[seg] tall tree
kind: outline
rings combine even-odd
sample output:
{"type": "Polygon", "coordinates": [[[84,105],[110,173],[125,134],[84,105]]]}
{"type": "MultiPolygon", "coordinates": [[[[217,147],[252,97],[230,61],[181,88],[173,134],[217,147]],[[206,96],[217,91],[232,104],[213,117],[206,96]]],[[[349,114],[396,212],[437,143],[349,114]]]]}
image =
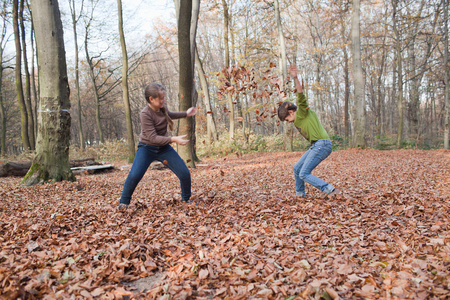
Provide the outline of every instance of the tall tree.
{"type": "Polygon", "coordinates": [[[23,147],[26,149],[31,149],[31,145],[28,132],[28,120],[27,109],[24,98],[22,78],[21,65],[21,60],[22,56],[21,51],[21,43],[19,25],[19,0],[13,0],[13,24],[15,41],[16,59],[15,73],[17,97],[20,110],[21,114],[21,132],[23,147]]]}
{"type": "MultiPolygon", "coordinates": [[[[346,143],[348,143],[350,139],[350,133],[349,110],[350,89],[349,76],[349,62],[347,46],[348,42],[348,34],[346,33],[345,22],[340,22],[341,27],[340,30],[342,42],[343,59],[344,67],[343,65],[344,77],[344,134],[346,143]]],[[[347,9],[346,7],[345,9],[340,11],[341,18],[343,18],[347,9]]]]}
{"type": "Polygon", "coordinates": [[[392,0],[393,12],[393,28],[395,39],[396,67],[397,73],[398,93],[397,97],[398,117],[398,122],[397,139],[396,144],[397,148],[401,148],[402,143],[403,129],[404,116],[403,99],[403,78],[402,55],[402,49],[400,32],[399,32],[397,24],[398,20],[398,0],[392,0]]]}
{"type": "Polygon", "coordinates": [[[449,115],[450,111],[449,102],[449,95],[450,89],[448,59],[448,48],[449,44],[448,39],[449,34],[448,29],[448,10],[449,0],[443,0],[444,4],[444,62],[444,70],[445,92],[445,106],[444,129],[444,149],[449,149],[449,133],[450,129],[449,122],[449,115]]]}
{"type": "Polygon", "coordinates": [[[9,3],[5,0],[3,0],[1,4],[2,4],[0,14],[3,16],[2,20],[2,24],[0,40],[0,117],[1,123],[0,146],[0,157],[4,157],[6,154],[6,128],[7,124],[6,113],[5,107],[3,101],[3,72],[5,68],[4,65],[4,51],[8,40],[7,37],[7,24],[8,24],[6,16],[7,12],[7,5],[9,3]]]}
{"type": "Polygon", "coordinates": [[[31,97],[31,90],[30,75],[28,67],[27,49],[24,16],[24,4],[25,0],[20,0],[19,9],[19,19],[20,25],[21,39],[23,58],[23,67],[25,74],[25,97],[24,99],[27,110],[28,126],[28,131],[31,149],[34,150],[35,148],[35,124],[32,104],[31,97]]]}
{"type": "Polygon", "coordinates": [[[353,145],[356,147],[363,147],[366,145],[365,140],[366,123],[365,116],[365,108],[364,85],[364,79],[362,70],[361,59],[360,24],[360,0],[353,0],[352,15],[352,25],[351,29],[352,45],[352,51],[353,71],[355,104],[356,110],[354,136],[353,145]]]}
{"type": "MultiPolygon", "coordinates": [[[[31,43],[31,87],[33,95],[34,103],[34,110],[33,108],[35,124],[34,129],[34,136],[37,137],[37,121],[38,123],[37,116],[37,109],[39,100],[38,95],[36,82],[35,73],[35,56],[36,58],[37,54],[35,51],[34,42],[35,44],[34,33],[34,26],[32,22],[31,23],[30,37],[31,43]]],[[[31,10],[30,11],[30,15],[32,15],[31,10]]]]}
{"type": "MultiPolygon", "coordinates": [[[[281,84],[281,89],[286,90],[285,84],[285,80],[287,77],[287,64],[286,45],[282,25],[282,21],[280,11],[279,2],[278,0],[274,0],[273,4],[274,4],[275,17],[276,21],[278,35],[279,47],[280,62],[281,84]]],[[[293,125],[290,123],[284,123],[285,128],[284,143],[284,150],[289,152],[293,151],[293,125]]]]}
{"type": "MultiPolygon", "coordinates": [[[[229,37],[229,10],[228,5],[226,0],[222,0],[223,12],[224,16],[223,33],[224,45],[225,67],[230,69],[230,60],[229,37]]],[[[230,140],[234,140],[235,127],[235,123],[234,114],[235,114],[234,105],[231,92],[226,94],[228,106],[229,114],[229,136],[230,140]]]]}
{"type": "Polygon", "coordinates": [[[204,105],[206,109],[207,115],[206,113],[207,123],[207,134],[206,138],[209,146],[213,141],[217,141],[218,137],[214,115],[212,109],[208,83],[202,63],[198,55],[197,47],[195,50],[196,67],[199,78],[201,88],[203,92],[204,105]]]}
{"type": "MultiPolygon", "coordinates": [[[[193,103],[193,64],[191,52],[192,48],[191,39],[192,0],[183,0],[179,2],[179,11],[177,23],[178,33],[179,71],[179,106],[181,111],[185,111],[191,107],[193,103]]],[[[178,152],[188,166],[195,167],[192,140],[193,134],[194,136],[192,118],[188,118],[179,120],[179,135],[186,135],[189,142],[185,147],[179,147],[178,152]]]]}
{"type": "Polygon", "coordinates": [[[69,166],[69,149],[71,117],[69,111],[70,107],[69,88],[66,65],[63,31],[58,2],[50,0],[33,0],[31,4],[36,32],[36,41],[37,47],[40,84],[40,102],[38,120],[38,132],[35,156],[31,167],[22,182],[26,185],[38,184],[48,181],[76,180],[69,166]]]}
{"type": "MultiPolygon", "coordinates": [[[[77,25],[79,18],[76,14],[76,5],[75,7],[76,1],[74,0],[69,0],[69,5],[71,14],[73,34],[74,38],[75,63],[75,76],[77,107],[78,108],[77,115],[78,126],[80,139],[80,146],[83,150],[85,147],[85,140],[84,136],[82,118],[81,99],[80,95],[79,64],[79,55],[77,35],[77,25]]],[[[84,0],[81,0],[81,7],[80,11],[82,11],[83,3],[84,5],[84,0]]]]}
{"type": "Polygon", "coordinates": [[[134,160],[135,152],[135,145],[134,138],[132,121],[131,116],[131,110],[129,98],[128,79],[128,55],[123,27],[122,0],[117,0],[118,10],[118,23],[120,39],[121,46],[122,52],[122,88],[123,100],[125,111],[126,122],[127,132],[128,154],[128,161],[131,162],[134,160]]]}

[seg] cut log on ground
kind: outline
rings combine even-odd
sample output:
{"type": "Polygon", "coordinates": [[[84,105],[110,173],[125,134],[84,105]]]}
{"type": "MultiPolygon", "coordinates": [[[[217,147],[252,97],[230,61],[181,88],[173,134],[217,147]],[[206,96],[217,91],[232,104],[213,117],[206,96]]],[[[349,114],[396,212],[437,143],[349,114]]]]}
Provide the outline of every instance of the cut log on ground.
{"type": "Polygon", "coordinates": [[[92,174],[108,170],[114,169],[114,165],[110,164],[106,165],[102,165],[88,166],[71,168],[72,171],[74,175],[81,174],[92,174]]]}
{"type": "MultiPolygon", "coordinates": [[[[17,176],[25,176],[30,168],[32,163],[31,161],[0,161],[0,177],[17,176]]],[[[94,158],[83,158],[81,159],[77,159],[69,161],[70,166],[72,170],[75,168],[90,166],[102,166],[101,163],[96,162],[94,158]]],[[[110,167],[106,167],[105,169],[110,169],[110,167]]]]}

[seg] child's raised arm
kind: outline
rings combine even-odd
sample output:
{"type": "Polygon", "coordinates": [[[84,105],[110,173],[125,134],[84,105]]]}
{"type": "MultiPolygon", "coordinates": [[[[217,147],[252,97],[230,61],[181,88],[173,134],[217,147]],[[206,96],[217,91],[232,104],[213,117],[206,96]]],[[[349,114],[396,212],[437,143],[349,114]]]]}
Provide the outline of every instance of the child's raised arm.
{"type": "Polygon", "coordinates": [[[302,93],[303,91],[303,86],[300,82],[297,76],[298,75],[297,68],[295,64],[291,64],[289,70],[289,72],[293,78],[295,83],[296,91],[298,93],[302,93]]]}

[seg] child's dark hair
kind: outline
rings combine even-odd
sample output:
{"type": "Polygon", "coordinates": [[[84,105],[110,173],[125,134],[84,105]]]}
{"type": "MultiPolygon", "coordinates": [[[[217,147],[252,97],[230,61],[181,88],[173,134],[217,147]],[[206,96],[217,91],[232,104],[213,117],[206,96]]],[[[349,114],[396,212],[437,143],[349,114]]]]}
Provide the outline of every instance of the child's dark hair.
{"type": "Polygon", "coordinates": [[[157,83],[150,83],[145,87],[144,94],[146,100],[149,104],[149,97],[156,98],[158,98],[161,92],[165,91],[165,88],[161,85],[157,83]]]}
{"type": "Polygon", "coordinates": [[[284,101],[286,102],[281,103],[278,108],[278,116],[281,121],[284,121],[285,119],[289,114],[289,112],[290,110],[295,111],[297,110],[297,106],[293,103],[288,101],[284,101]]]}
{"type": "MultiPolygon", "coordinates": [[[[149,97],[155,98],[158,98],[161,94],[161,93],[166,91],[166,89],[161,85],[157,83],[150,83],[145,87],[144,94],[147,103],[150,103],[149,97]]],[[[167,121],[170,130],[172,131],[173,129],[173,121],[169,116],[167,112],[165,107],[162,107],[161,110],[163,113],[167,121]]]]}

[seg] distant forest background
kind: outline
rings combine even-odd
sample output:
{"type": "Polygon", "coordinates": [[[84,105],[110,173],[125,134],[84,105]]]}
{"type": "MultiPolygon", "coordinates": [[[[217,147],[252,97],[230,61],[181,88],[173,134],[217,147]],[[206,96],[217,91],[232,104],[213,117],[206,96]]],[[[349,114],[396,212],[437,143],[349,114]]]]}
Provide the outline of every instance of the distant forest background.
{"type": "MultiPolygon", "coordinates": [[[[195,118],[197,149],[203,153],[222,147],[226,151],[263,150],[297,150],[306,145],[296,131],[279,122],[275,112],[278,103],[289,98],[294,99],[292,80],[286,75],[285,65],[296,64],[304,81],[309,102],[336,145],[344,147],[353,145],[357,104],[361,100],[365,125],[364,146],[382,149],[407,148],[443,148],[446,125],[448,133],[448,0],[369,0],[360,2],[360,40],[363,92],[362,99],[355,97],[355,80],[352,55],[352,1],[336,0],[264,0],[201,0],[196,41],[197,57],[195,69],[196,106],[200,109],[195,118]]],[[[117,22],[117,6],[114,0],[59,0],[62,16],[71,98],[71,148],[81,149],[126,139],[125,113],[122,98],[122,60],[117,22]],[[78,56],[79,86],[75,84],[76,56],[78,56]]],[[[0,48],[0,104],[1,156],[15,155],[34,149],[39,103],[39,79],[37,75],[36,49],[28,0],[2,0],[0,10],[2,31],[0,48]],[[29,147],[24,146],[23,125],[28,129],[29,147]]],[[[141,1],[140,6],[129,8],[124,0],[124,22],[129,62],[128,81],[134,134],[136,141],[140,131],[139,112],[146,105],[142,90],[149,82],[157,82],[166,87],[168,104],[171,110],[178,110],[178,53],[175,9],[170,1],[141,1]],[[132,14],[145,5],[165,6],[170,17],[154,18],[146,34],[137,36],[143,29],[132,14]]]]}

